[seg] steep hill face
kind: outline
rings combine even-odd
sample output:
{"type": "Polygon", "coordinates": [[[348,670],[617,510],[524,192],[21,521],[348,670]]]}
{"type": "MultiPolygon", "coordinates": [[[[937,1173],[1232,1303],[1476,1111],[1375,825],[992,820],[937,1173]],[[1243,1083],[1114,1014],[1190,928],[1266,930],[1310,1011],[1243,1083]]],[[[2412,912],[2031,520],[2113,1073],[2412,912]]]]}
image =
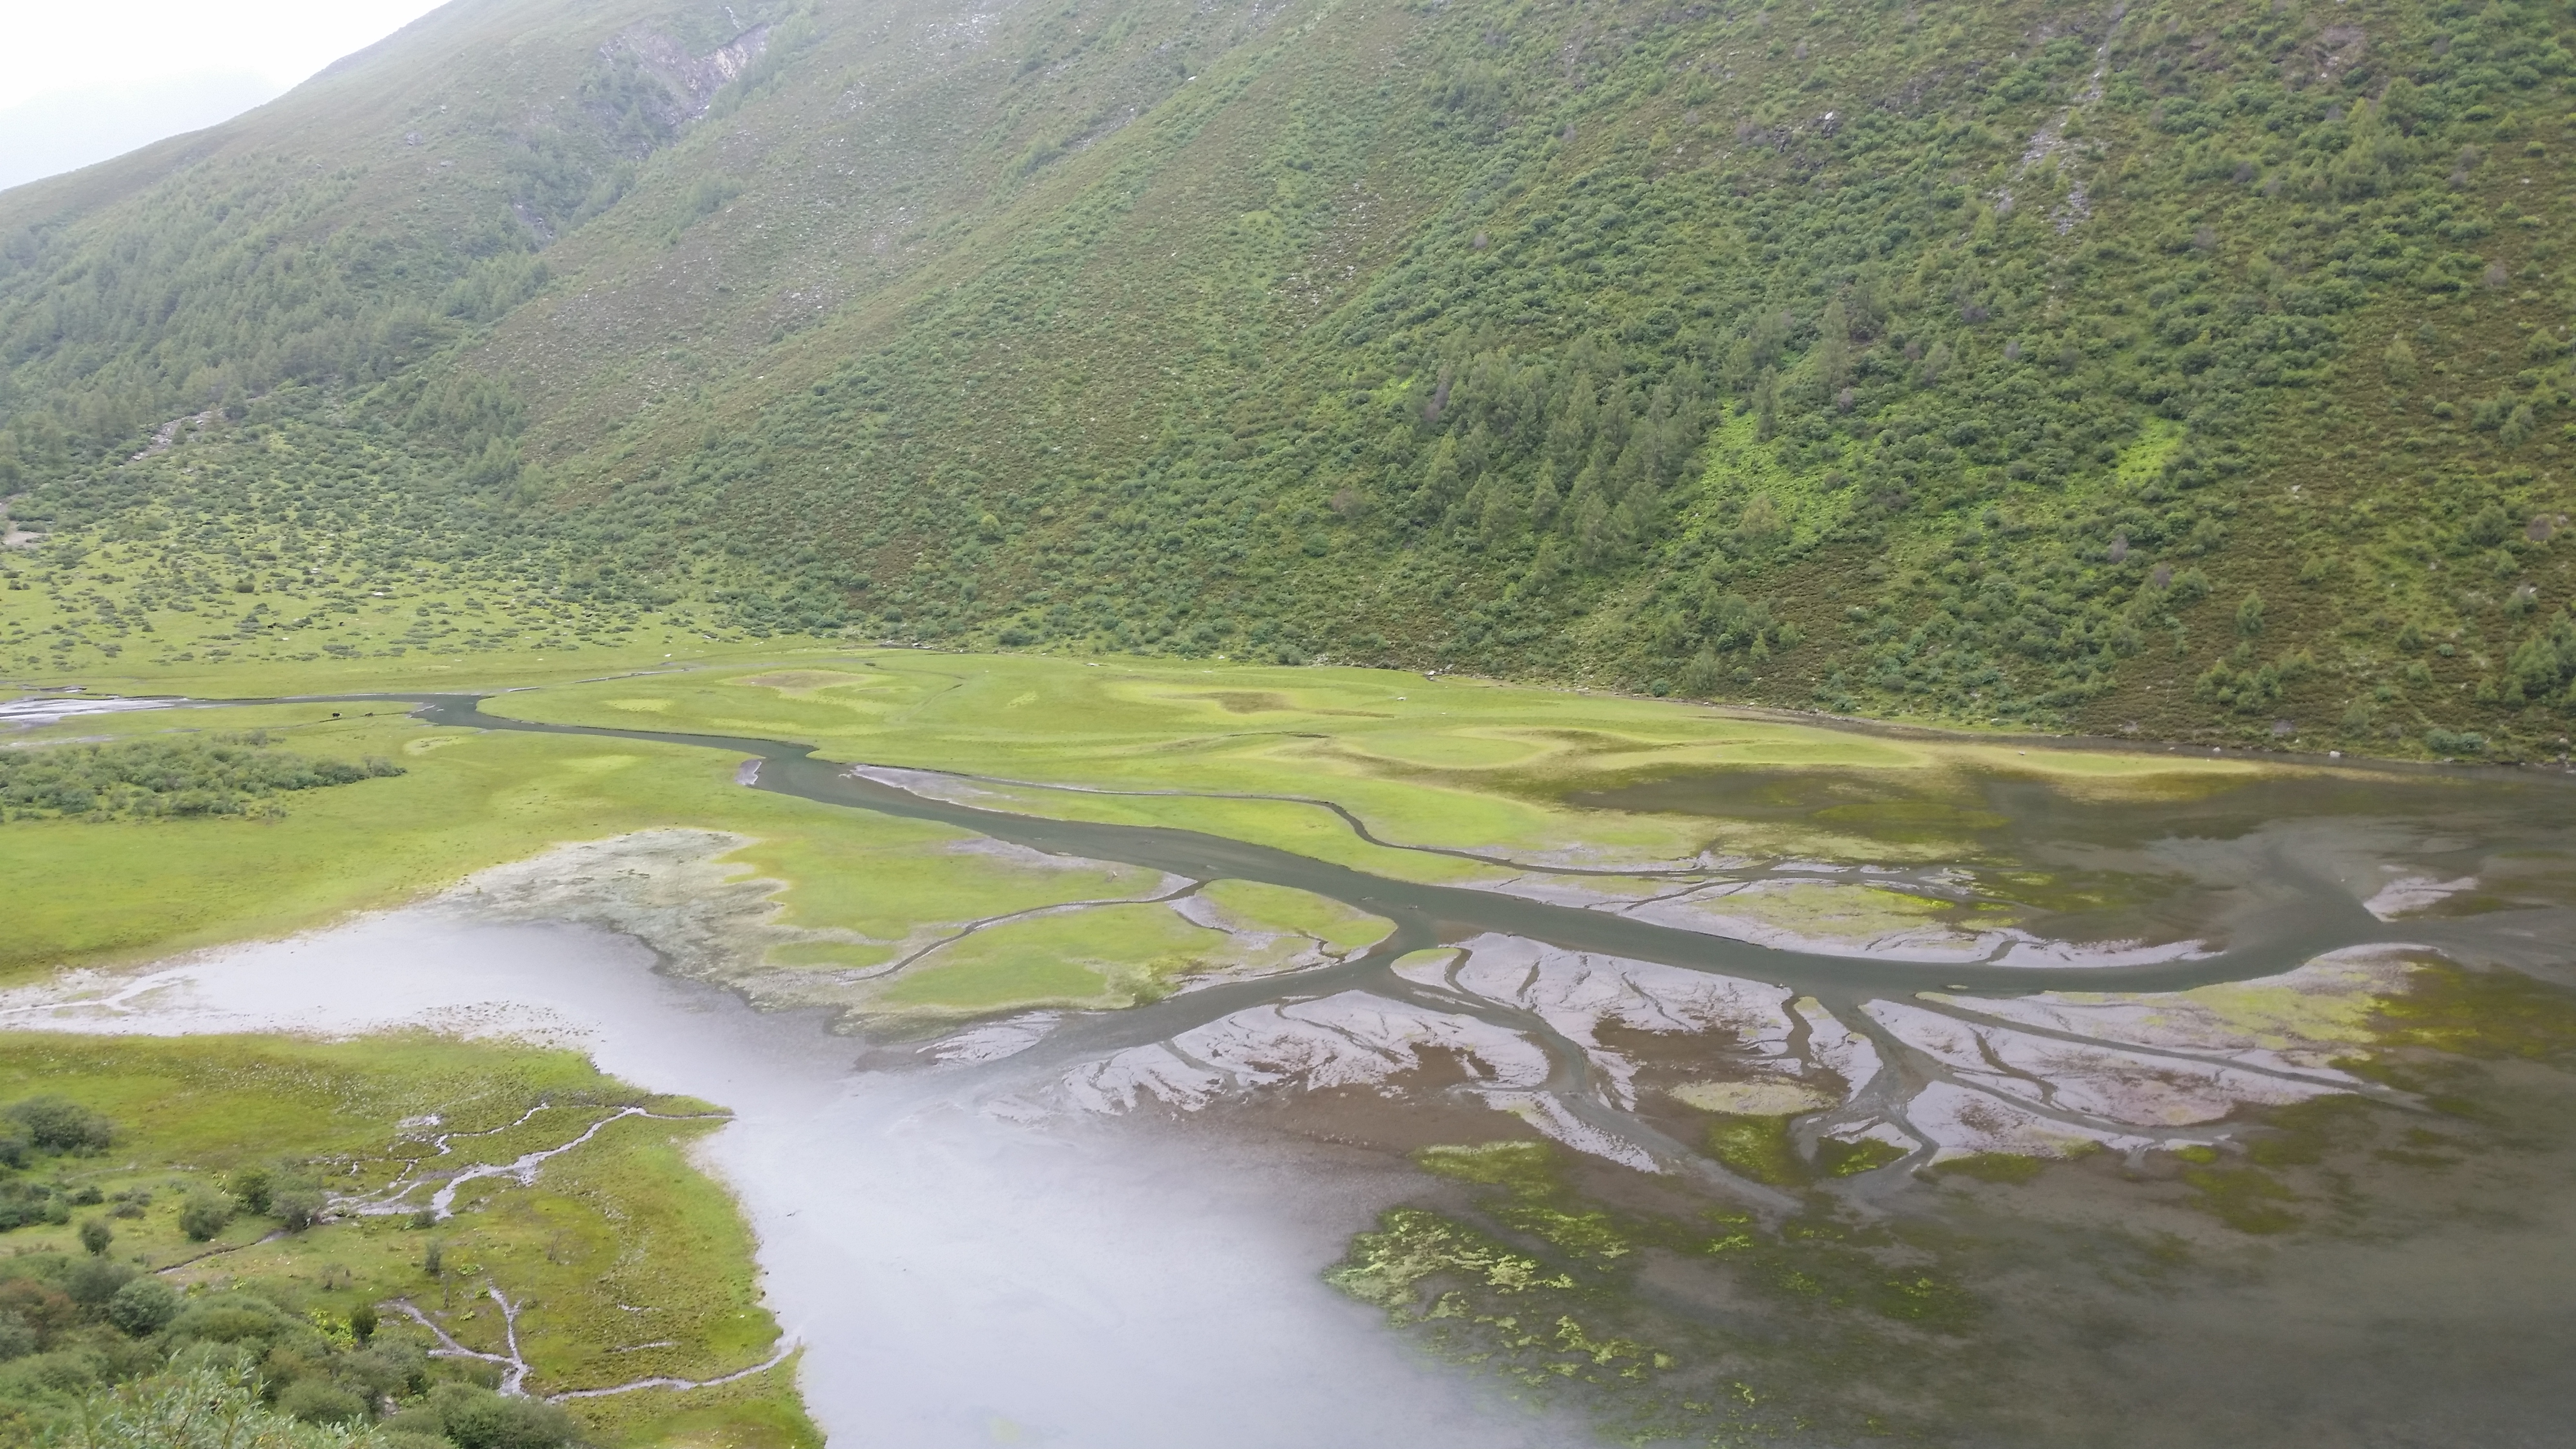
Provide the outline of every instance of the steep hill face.
{"type": "Polygon", "coordinates": [[[2435,754],[2559,754],[2576,700],[2569,485],[2570,18],[2544,5],[1716,6],[1449,4],[689,5],[490,0],[454,5],[240,123],[0,198],[0,462],[30,494],[12,512],[68,537],[133,514],[237,510],[209,480],[261,466],[253,432],[292,426],[307,454],[345,450],[371,484],[447,510],[402,547],[448,539],[647,594],[713,596],[737,624],[995,644],[1398,662],[1864,713],[2435,754]],[[158,422],[214,407],[193,471],[119,464],[158,422]]]}

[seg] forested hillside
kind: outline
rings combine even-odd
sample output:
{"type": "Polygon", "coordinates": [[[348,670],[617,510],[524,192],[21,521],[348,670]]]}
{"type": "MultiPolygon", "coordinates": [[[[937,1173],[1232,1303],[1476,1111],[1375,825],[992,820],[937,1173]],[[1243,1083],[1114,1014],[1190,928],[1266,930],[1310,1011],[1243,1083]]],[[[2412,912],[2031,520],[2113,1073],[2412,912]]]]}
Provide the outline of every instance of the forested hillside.
{"type": "MultiPolygon", "coordinates": [[[[241,122],[0,197],[0,450],[16,528],[51,535],[0,560],[65,592],[108,542],[290,575],[435,561],[453,577],[542,579],[550,596],[702,610],[708,626],[991,645],[1397,663],[1855,713],[2409,754],[2559,755],[2576,708],[2569,276],[2576,16],[2543,3],[1725,4],[1095,0],[1010,7],[462,0],[241,122]]],[[[75,668],[94,642],[35,650],[0,667],[75,668]]]]}

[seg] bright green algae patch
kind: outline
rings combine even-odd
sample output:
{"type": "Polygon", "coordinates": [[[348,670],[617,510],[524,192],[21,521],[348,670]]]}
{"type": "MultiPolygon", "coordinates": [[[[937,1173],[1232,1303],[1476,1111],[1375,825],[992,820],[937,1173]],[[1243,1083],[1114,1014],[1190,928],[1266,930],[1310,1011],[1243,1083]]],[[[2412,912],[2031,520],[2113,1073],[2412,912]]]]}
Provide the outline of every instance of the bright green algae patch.
{"type": "Polygon", "coordinates": [[[1705,1143],[1709,1157],[1754,1182],[1776,1185],[1793,1185],[1805,1182],[1810,1174],[1789,1137],[1790,1116],[1724,1115],[1711,1122],[1705,1143]]]}
{"type": "MultiPolygon", "coordinates": [[[[25,1443],[109,1382],[149,1371],[171,1353],[237,1353],[258,1366],[283,1403],[318,1402],[357,1383],[409,1410],[443,1382],[485,1382],[489,1369],[420,1356],[433,1343],[390,1304],[408,1298],[470,1348],[505,1351],[493,1287],[521,1306],[516,1333],[537,1394],[661,1375],[701,1380],[767,1361],[780,1332],[758,1301],[749,1232],[725,1192],[689,1164],[687,1145],[722,1120],[720,1108],[635,1092],[568,1052],[403,1035],[330,1045],[269,1038],[110,1039],[44,1034],[0,1035],[0,1102],[43,1092],[104,1114],[118,1129],[111,1150],[42,1164],[82,1201],[68,1222],[0,1234],[0,1302],[44,1301],[18,1285],[77,1280],[88,1261],[172,1286],[180,1313],[145,1332],[76,1297],[23,1344],[1,1338],[0,1439],[25,1443]],[[408,1215],[348,1216],[303,1228],[279,1216],[293,1200],[381,1191],[417,1157],[448,1171],[563,1145],[614,1114],[636,1106],[678,1121],[624,1116],[545,1164],[532,1184],[485,1178],[458,1194],[453,1217],[422,1227],[408,1215]],[[109,1254],[90,1261],[76,1236],[92,1220],[113,1233],[109,1254]],[[649,1310],[657,1346],[636,1348],[632,1308],[649,1310]],[[352,1316],[376,1309],[373,1349],[359,1351],[352,1316]],[[429,1134],[452,1133],[453,1155],[437,1158],[429,1134]],[[234,1326],[217,1333],[206,1318],[220,1307],[234,1326]]],[[[601,1443],[795,1449],[819,1444],[785,1365],[723,1386],[572,1401],[580,1428],[601,1443]]]]}
{"type": "Polygon", "coordinates": [[[2419,968],[2410,978],[2407,991],[2378,999],[2374,1026],[2378,1044],[2405,1055],[2404,1064],[2381,1062],[2382,1072],[2420,1064],[2422,1054],[2446,1054],[2482,1060],[2563,1060],[2576,1051],[2576,994],[2513,972],[2435,966],[2419,968]]]}

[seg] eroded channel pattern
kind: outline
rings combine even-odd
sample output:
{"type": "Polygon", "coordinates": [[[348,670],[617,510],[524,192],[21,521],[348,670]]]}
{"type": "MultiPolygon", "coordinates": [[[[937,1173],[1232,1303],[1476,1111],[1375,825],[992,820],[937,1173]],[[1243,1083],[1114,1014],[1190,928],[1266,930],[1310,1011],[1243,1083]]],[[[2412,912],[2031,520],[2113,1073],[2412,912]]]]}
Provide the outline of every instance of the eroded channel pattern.
{"type": "Polygon", "coordinates": [[[2562,803],[2477,786],[2404,798],[2294,784],[2152,807],[2121,821],[2042,799],[1960,861],[1528,858],[1449,886],[1414,884],[1212,835],[1052,818],[1028,785],[820,762],[791,747],[545,726],[753,752],[742,784],[970,831],[977,857],[1115,881],[1080,898],[851,938],[787,924],[771,883],[721,865],[741,837],[657,831],[486,874],[451,910],[604,923],[653,943],[669,970],[730,984],[764,1005],[827,1005],[860,1037],[873,1089],[1046,1134],[1093,1128],[1278,1133],[1411,1157],[1423,1190],[1356,1240],[1330,1280],[1445,1356],[1547,1394],[1581,1385],[1621,1436],[1848,1441],[1895,1432],[1938,1443],[2148,1443],[2102,1404],[2157,1403],[2190,1443],[2327,1445],[2345,1420],[2284,1401],[2240,1412],[2248,1373],[2328,1388],[2395,1424],[2422,1426],[2504,1393],[2495,1444],[2526,1442],[2569,1396],[2451,1356],[2415,1370],[2324,1329],[2441,1303],[2449,1338],[2503,1364],[2519,1342],[2576,1350],[2562,1243],[2576,1162],[2550,1125],[2569,1104],[2571,889],[2562,803]],[[994,1010],[918,988],[1009,930],[1129,930],[1141,919],[1224,943],[1114,1001],[1081,994],[994,1010]],[[1372,935],[1286,928],[1224,892],[1239,883],[1304,894],[1385,925],[1372,935]],[[861,965],[818,959],[842,947],[883,953],[861,965]],[[2242,1343],[2247,1320],[2300,1329],[2242,1343]]]}
{"type": "MultiPolygon", "coordinates": [[[[1783,985],[1559,948],[1523,938],[1486,934],[1394,962],[1386,990],[1348,989],[1309,999],[1260,1003],[1072,1066],[1041,1091],[1011,1095],[998,1110],[1024,1116],[1050,1109],[1124,1113],[1151,1104],[1188,1112],[1268,1094],[1412,1083],[1439,1064],[1459,1079],[1438,1091],[1513,1115],[1567,1147],[1646,1172],[1710,1171],[1658,1118],[1792,1117],[1813,1139],[1901,1148],[1879,1171],[1895,1172],[1993,1152],[2059,1158],[2105,1147],[2131,1156],[2151,1149],[2214,1145],[2241,1109],[2384,1090],[2330,1064],[2352,1050],[2374,1001],[2403,992],[2415,958],[2385,947],[2334,954],[2277,977],[2185,993],[1988,998],[1945,992],[1862,1000],[1840,1013],[1783,985]]],[[[1036,1045],[1058,1018],[1044,1014],[978,1027],[929,1048],[941,1060],[989,1060],[1036,1045]]]]}

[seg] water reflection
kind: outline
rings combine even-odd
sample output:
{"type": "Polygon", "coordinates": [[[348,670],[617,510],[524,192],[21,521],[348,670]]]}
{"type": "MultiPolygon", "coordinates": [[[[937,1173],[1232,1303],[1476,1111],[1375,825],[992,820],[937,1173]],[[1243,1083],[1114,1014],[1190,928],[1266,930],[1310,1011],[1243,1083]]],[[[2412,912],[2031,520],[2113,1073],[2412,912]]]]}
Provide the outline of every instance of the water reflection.
{"type": "Polygon", "coordinates": [[[715,988],[654,974],[652,954],[634,941],[574,925],[489,925],[447,908],[421,908],[290,941],[221,952],[93,989],[91,1005],[10,1012],[8,1024],[80,1031],[349,1033],[400,1025],[533,1037],[589,1051],[604,1070],[643,1087],[725,1103],[739,1115],[706,1144],[706,1162],[736,1189],[757,1232],[772,1312],[808,1347],[801,1386],[836,1446],[1319,1444],[1532,1445],[1568,1442],[1580,1432],[1390,1352],[1370,1313],[1325,1288],[1315,1271],[1405,1185],[1400,1165],[1261,1133],[1203,1132],[1180,1139],[1107,1120],[1041,1130],[978,1113],[956,1079],[855,1071],[855,1047],[814,1016],[760,1015],[715,988]]]}

